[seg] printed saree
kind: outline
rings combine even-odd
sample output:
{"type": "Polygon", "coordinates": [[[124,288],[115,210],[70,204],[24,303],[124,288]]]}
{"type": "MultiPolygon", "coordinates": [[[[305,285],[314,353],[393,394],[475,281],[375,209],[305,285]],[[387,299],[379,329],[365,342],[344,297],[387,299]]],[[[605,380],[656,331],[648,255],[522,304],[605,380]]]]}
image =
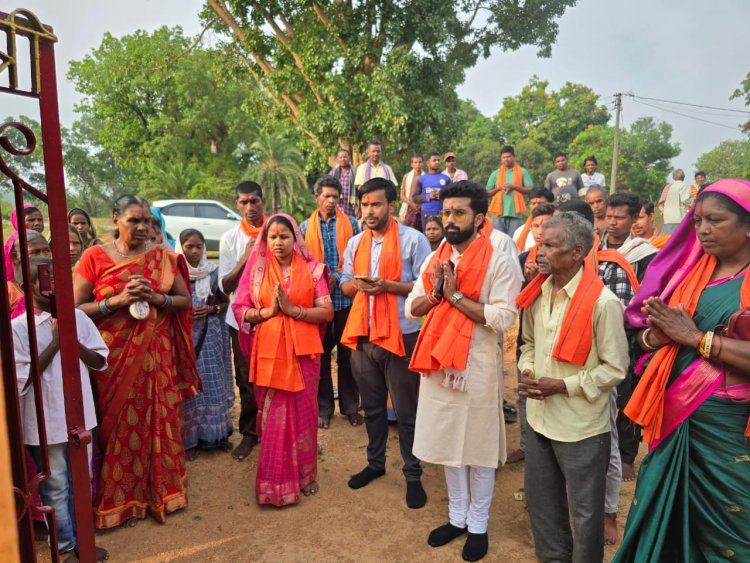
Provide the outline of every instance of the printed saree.
{"type": "MultiPolygon", "coordinates": [[[[660,437],[651,444],[651,450],[641,464],[634,498],[630,510],[622,543],[614,561],[618,562],[750,560],[750,446],[743,434],[750,410],[750,385],[723,386],[724,373],[721,367],[705,361],[692,349],[681,347],[667,385],[664,401],[664,415],[660,437]]],[[[710,284],[702,293],[693,318],[700,331],[713,330],[716,325],[725,323],[739,307],[739,294],[743,276],[722,283],[710,284]]]]}
{"type": "MultiPolygon", "coordinates": [[[[100,480],[95,501],[95,524],[97,528],[112,528],[132,518],[144,518],[149,513],[159,522],[165,522],[166,514],[187,506],[185,454],[183,443],[181,409],[183,399],[194,397],[201,388],[191,336],[190,311],[163,311],[151,306],[149,316],[141,321],[134,319],[125,308],[95,322],[110,350],[109,367],[103,372],[94,372],[100,420],[99,445],[102,452],[100,480]]],[[[177,275],[183,276],[189,288],[189,281],[184,261],[171,252],[158,247],[115,265],[101,248],[97,246],[87,249],[76,268],[78,273],[93,283],[95,299],[100,300],[120,293],[131,275],[138,274],[148,278],[157,291],[168,294],[177,275]]]]}

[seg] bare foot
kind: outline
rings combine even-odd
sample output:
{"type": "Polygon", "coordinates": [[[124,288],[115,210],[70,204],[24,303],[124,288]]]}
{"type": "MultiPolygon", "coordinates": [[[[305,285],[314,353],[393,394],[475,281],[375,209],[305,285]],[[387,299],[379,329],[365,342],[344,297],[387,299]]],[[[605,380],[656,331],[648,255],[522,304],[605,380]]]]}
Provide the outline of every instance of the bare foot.
{"type": "Polygon", "coordinates": [[[618,534],[617,523],[617,513],[605,513],[604,526],[604,545],[615,545],[617,541],[618,534]]]}
{"type": "Polygon", "coordinates": [[[186,460],[190,462],[190,461],[194,461],[198,456],[198,449],[196,448],[191,448],[187,450],[186,451],[186,460]]]}
{"type": "Polygon", "coordinates": [[[319,415],[318,420],[318,428],[323,429],[328,429],[330,425],[330,422],[331,416],[321,415],[319,415]]]}
{"type": "Polygon", "coordinates": [[[254,436],[244,435],[240,443],[233,451],[231,455],[235,460],[241,461],[248,457],[250,453],[255,446],[258,442],[258,439],[254,436]]]}
{"type": "Polygon", "coordinates": [[[631,464],[622,463],[622,481],[633,481],[635,478],[635,471],[633,465],[631,464]]]}
{"type": "Polygon", "coordinates": [[[314,495],[319,491],[319,487],[318,483],[315,481],[309,485],[303,488],[302,491],[303,495],[308,496],[314,495]]]}
{"type": "Polygon", "coordinates": [[[121,524],[122,527],[127,528],[132,528],[138,525],[138,519],[134,517],[126,520],[121,524]]]}
{"type": "Polygon", "coordinates": [[[347,415],[351,426],[356,427],[361,425],[364,424],[364,418],[361,414],[357,413],[352,413],[354,414],[347,415]]]}
{"type": "Polygon", "coordinates": [[[525,459],[525,455],[524,451],[520,449],[516,449],[510,453],[507,457],[506,464],[510,464],[517,463],[525,459]]]}

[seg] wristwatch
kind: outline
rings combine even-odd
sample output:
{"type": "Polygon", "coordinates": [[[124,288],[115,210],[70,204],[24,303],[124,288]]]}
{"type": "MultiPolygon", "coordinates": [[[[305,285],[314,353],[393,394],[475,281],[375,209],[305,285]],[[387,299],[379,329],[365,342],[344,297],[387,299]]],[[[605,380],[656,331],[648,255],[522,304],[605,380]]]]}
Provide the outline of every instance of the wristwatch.
{"type": "Polygon", "coordinates": [[[457,291],[452,294],[450,298],[450,302],[454,305],[464,297],[463,293],[457,291]]]}

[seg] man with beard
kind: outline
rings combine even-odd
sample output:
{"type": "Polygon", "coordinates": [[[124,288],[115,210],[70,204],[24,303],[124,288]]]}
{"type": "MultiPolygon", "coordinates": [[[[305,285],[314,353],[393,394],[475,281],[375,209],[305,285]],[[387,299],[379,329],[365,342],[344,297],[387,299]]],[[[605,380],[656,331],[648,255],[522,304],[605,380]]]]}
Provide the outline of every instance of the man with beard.
{"type": "Polygon", "coordinates": [[[382,178],[387,180],[398,186],[397,179],[390,166],[382,161],[382,146],[380,141],[373,140],[368,143],[367,152],[367,160],[357,168],[354,185],[357,190],[366,182],[374,178],[382,178]]]}
{"type": "Polygon", "coordinates": [[[444,466],[449,498],[449,522],[433,530],[427,539],[430,546],[439,547],[468,532],[463,551],[463,560],[476,561],[484,557],[488,548],[487,527],[498,459],[505,460],[501,428],[499,401],[503,391],[502,352],[496,344],[498,337],[514,323],[516,315],[515,299],[521,285],[510,256],[495,249],[484,232],[488,201],[486,191],[476,182],[462,181],[451,184],[440,192],[445,240],[425,265],[406,302],[406,314],[411,318],[427,317],[409,367],[426,375],[421,384],[414,447],[414,454],[422,460],[444,466]]]}
{"type": "Polygon", "coordinates": [[[646,240],[632,235],[632,228],[642,208],[642,202],[637,195],[625,192],[618,192],[609,197],[607,202],[606,219],[606,233],[602,240],[603,248],[616,250],[624,256],[632,267],[640,284],[648,265],[657,253],[657,249],[646,240]]]}
{"type": "MultiPolygon", "coordinates": [[[[314,187],[315,198],[318,206],[309,219],[302,222],[300,229],[310,252],[316,260],[328,266],[329,286],[334,309],[334,319],[327,324],[323,345],[324,351],[321,356],[318,395],[318,428],[328,429],[334,412],[335,400],[331,370],[332,366],[332,351],[340,339],[347,321],[352,302],[351,298],[342,294],[339,285],[344,264],[343,253],[350,239],[361,230],[354,216],[348,216],[338,207],[342,192],[341,183],[333,176],[323,176],[316,183],[314,187]]],[[[337,375],[339,410],[342,415],[346,416],[352,426],[358,426],[365,421],[359,413],[360,404],[359,393],[351,371],[349,348],[341,346],[337,352],[337,375]]]]}
{"type": "Polygon", "coordinates": [[[428,499],[421,483],[422,468],[412,450],[419,384],[419,374],[410,370],[408,366],[420,329],[420,321],[405,318],[404,303],[412,288],[424,261],[430,253],[430,246],[423,234],[411,228],[397,223],[393,217],[397,195],[396,185],[383,178],[371,178],[358,191],[365,231],[351,238],[344,254],[344,268],[341,278],[341,289],[344,295],[355,298],[340,343],[352,349],[351,367],[361,396],[368,436],[367,458],[369,465],[349,479],[348,486],[353,489],[359,489],[385,474],[386,448],[388,436],[387,400],[390,392],[398,423],[399,442],[406,482],[406,503],[409,508],[422,508],[428,499]]]}
{"type": "Polygon", "coordinates": [[[518,296],[517,305],[525,310],[523,332],[524,343],[518,366],[523,376],[519,391],[530,399],[527,404],[528,431],[526,437],[525,489],[537,557],[544,561],[599,561],[603,560],[605,485],[610,449],[610,389],[624,379],[628,363],[623,307],[618,298],[604,286],[590,260],[584,261],[594,244],[592,225],[576,213],[564,212],[544,223],[542,244],[537,257],[540,273],[518,296]],[[572,515],[574,533],[570,525],[572,515]]]}
{"type": "MultiPolygon", "coordinates": [[[[220,240],[218,275],[219,287],[224,294],[231,296],[230,303],[234,300],[234,294],[256,240],[259,235],[266,218],[263,212],[263,194],[261,186],[251,181],[243,181],[235,187],[236,199],[236,206],[242,217],[241,223],[224,234],[220,240]]],[[[236,382],[239,389],[240,402],[239,430],[242,435],[241,443],[232,451],[232,456],[239,461],[244,460],[258,442],[256,423],[258,408],[252,385],[249,380],[249,367],[240,347],[238,336],[238,325],[230,305],[226,316],[226,320],[231,340],[236,382]]]]}
{"type": "Polygon", "coordinates": [[[338,166],[329,171],[329,175],[335,177],[341,185],[341,195],[339,203],[339,208],[347,215],[356,217],[358,211],[356,207],[356,191],[354,185],[354,181],[356,173],[356,167],[351,166],[351,155],[348,149],[344,148],[340,148],[337,154],[337,158],[338,166]]]}
{"type": "Polygon", "coordinates": [[[639,237],[644,239],[651,243],[655,248],[660,249],[666,244],[670,236],[669,234],[661,234],[655,224],[655,213],[654,204],[647,200],[643,200],[641,210],[632,227],[631,232],[634,237],[639,237]]]}

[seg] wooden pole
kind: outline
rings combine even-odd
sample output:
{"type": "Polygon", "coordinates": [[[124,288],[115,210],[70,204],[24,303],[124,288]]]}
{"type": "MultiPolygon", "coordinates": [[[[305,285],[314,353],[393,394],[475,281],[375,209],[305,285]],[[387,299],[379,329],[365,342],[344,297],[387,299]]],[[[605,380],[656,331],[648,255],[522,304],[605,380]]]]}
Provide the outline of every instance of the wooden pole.
{"type": "Polygon", "coordinates": [[[617,191],[617,177],[618,167],[619,147],[620,125],[621,103],[621,93],[617,93],[615,96],[615,107],[616,111],[613,149],[613,153],[610,184],[612,191],[617,191]]]}

